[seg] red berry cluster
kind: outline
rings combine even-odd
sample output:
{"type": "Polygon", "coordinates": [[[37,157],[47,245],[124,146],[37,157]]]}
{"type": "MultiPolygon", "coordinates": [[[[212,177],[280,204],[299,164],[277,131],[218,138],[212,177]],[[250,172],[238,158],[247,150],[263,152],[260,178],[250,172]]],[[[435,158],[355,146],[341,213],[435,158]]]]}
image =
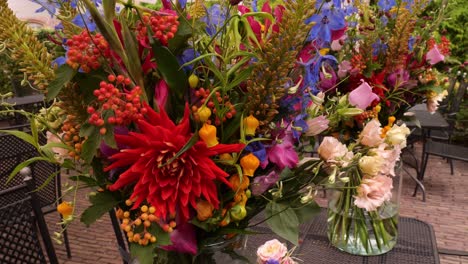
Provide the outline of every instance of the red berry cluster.
{"type": "Polygon", "coordinates": [[[356,54],[351,58],[351,62],[353,69],[359,69],[360,72],[363,72],[367,66],[366,65],[364,60],[361,54],[356,54]]]}
{"type": "Polygon", "coordinates": [[[66,44],[69,48],[67,52],[67,59],[66,63],[71,67],[75,69],[79,67],[85,72],[98,69],[100,66],[99,58],[103,56],[107,58],[110,57],[110,50],[109,45],[102,35],[98,33],[94,36],[90,34],[86,29],[81,34],[75,35],[71,38],[67,40],[66,44]]]}
{"type": "Polygon", "coordinates": [[[430,50],[437,44],[437,46],[440,52],[445,56],[450,55],[450,40],[444,36],[441,37],[441,41],[438,45],[433,37],[427,41],[428,50],[430,50]]]}
{"type": "MultiPolygon", "coordinates": [[[[199,105],[193,105],[192,110],[195,119],[198,120],[198,108],[202,105],[208,100],[206,105],[211,111],[214,115],[214,124],[219,125],[223,122],[234,117],[237,113],[235,108],[233,104],[229,100],[229,96],[227,95],[221,96],[220,92],[216,91],[212,97],[208,99],[210,93],[210,89],[201,88],[195,91],[195,96],[199,98],[199,105]],[[215,99],[218,105],[218,108],[216,108],[215,99]]],[[[206,121],[211,124],[210,120],[206,121]]]]}
{"type": "Polygon", "coordinates": [[[147,26],[150,26],[153,33],[153,37],[157,38],[162,44],[167,46],[169,40],[173,39],[178,29],[179,23],[177,16],[169,15],[163,16],[154,14],[150,16],[148,15],[143,16],[142,21],[136,27],[138,34],[137,38],[142,42],[147,44],[148,37],[147,26]]]}
{"type": "Polygon", "coordinates": [[[100,133],[104,135],[107,131],[104,126],[106,122],[111,125],[128,125],[132,122],[143,118],[143,115],[146,113],[147,109],[143,107],[140,98],[142,91],[139,86],[135,86],[131,91],[127,91],[126,86],[130,84],[131,80],[121,75],[108,75],[108,82],[102,81],[99,89],[94,90],[93,94],[97,99],[97,107],[89,106],[87,112],[90,114],[89,123],[98,127],[101,127],[100,133]],[[103,111],[112,111],[113,115],[107,117],[107,120],[104,119],[103,111]]]}

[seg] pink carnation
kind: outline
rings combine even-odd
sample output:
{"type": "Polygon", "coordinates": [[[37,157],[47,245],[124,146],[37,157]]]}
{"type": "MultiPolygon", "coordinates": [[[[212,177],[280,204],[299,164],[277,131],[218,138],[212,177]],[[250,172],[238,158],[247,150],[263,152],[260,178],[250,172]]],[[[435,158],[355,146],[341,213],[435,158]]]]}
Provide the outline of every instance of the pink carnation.
{"type": "Polygon", "coordinates": [[[381,175],[373,177],[365,177],[357,188],[357,194],[354,198],[354,203],[357,207],[365,209],[368,211],[374,211],[386,201],[390,200],[392,196],[391,190],[393,189],[393,183],[391,178],[381,175]]]}
{"type": "Polygon", "coordinates": [[[347,156],[348,152],[348,150],[346,146],[333,137],[325,137],[320,145],[318,149],[318,153],[322,159],[323,159],[328,162],[335,162],[340,158],[347,156]]]}

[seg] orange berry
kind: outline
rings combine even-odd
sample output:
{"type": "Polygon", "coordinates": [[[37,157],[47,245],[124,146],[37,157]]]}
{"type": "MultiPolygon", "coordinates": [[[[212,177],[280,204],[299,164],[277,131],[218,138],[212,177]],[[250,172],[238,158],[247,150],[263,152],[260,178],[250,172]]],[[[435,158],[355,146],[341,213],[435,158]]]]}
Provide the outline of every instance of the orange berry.
{"type": "Polygon", "coordinates": [[[148,219],[148,214],[146,213],[144,213],[140,215],[141,220],[143,220],[143,221],[148,219]]]}
{"type": "Polygon", "coordinates": [[[156,210],[157,209],[153,206],[149,207],[149,212],[150,214],[154,214],[156,210]]]}
{"type": "Polygon", "coordinates": [[[72,214],[74,208],[72,204],[68,202],[61,202],[57,207],[57,211],[65,218],[66,218],[72,214]]]}
{"type": "Polygon", "coordinates": [[[141,207],[141,212],[143,212],[144,213],[148,211],[148,206],[144,205],[141,207]]]}
{"type": "Polygon", "coordinates": [[[144,222],[144,226],[146,227],[150,227],[151,226],[151,222],[149,220],[145,220],[144,222]]]}

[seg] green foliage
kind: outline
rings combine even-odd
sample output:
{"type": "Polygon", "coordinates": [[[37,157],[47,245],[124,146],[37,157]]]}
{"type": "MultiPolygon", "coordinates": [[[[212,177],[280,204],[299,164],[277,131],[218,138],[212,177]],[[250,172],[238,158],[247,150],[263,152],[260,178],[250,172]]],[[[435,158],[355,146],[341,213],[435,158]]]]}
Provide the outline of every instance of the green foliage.
{"type": "Polygon", "coordinates": [[[85,210],[81,216],[81,220],[87,227],[93,223],[98,219],[115,207],[120,201],[116,197],[115,193],[108,191],[103,192],[99,192],[94,195],[90,195],[89,198],[92,205],[85,210]]]}

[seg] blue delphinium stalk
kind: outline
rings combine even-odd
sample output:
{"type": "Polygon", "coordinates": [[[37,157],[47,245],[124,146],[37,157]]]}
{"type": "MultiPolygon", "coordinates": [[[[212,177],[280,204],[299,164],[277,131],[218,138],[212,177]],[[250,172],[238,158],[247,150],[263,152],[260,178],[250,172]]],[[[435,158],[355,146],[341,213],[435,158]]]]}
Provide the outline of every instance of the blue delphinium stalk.
{"type": "Polygon", "coordinates": [[[396,5],[396,1],[394,0],[379,0],[378,5],[381,10],[385,12],[387,12],[393,7],[396,5]]]}
{"type": "Polygon", "coordinates": [[[222,7],[218,4],[214,4],[213,6],[208,9],[207,15],[201,18],[200,20],[205,23],[206,23],[206,32],[211,36],[215,35],[219,28],[223,26],[224,22],[227,20],[228,16],[227,12],[221,8],[222,7]]]}

